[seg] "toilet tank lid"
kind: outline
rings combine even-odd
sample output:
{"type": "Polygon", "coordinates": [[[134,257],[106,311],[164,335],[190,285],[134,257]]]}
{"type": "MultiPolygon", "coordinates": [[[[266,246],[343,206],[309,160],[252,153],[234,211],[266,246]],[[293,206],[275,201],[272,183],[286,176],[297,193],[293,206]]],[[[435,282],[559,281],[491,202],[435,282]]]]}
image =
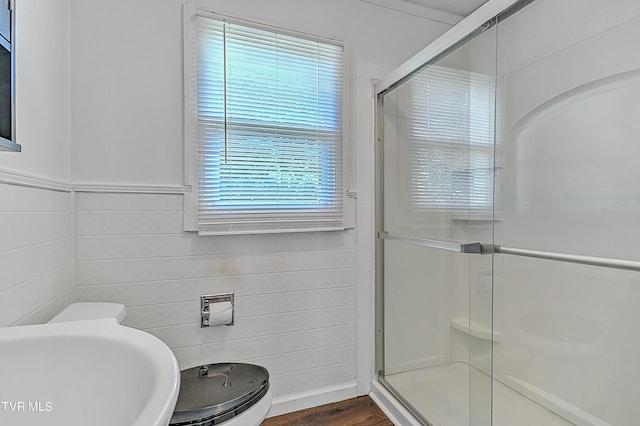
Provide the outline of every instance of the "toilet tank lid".
{"type": "Polygon", "coordinates": [[[116,303],[100,302],[79,302],[77,303],[73,303],[66,308],[49,321],[50,323],[76,321],[94,319],[113,318],[120,324],[126,315],[126,309],[124,305],[116,303]]]}

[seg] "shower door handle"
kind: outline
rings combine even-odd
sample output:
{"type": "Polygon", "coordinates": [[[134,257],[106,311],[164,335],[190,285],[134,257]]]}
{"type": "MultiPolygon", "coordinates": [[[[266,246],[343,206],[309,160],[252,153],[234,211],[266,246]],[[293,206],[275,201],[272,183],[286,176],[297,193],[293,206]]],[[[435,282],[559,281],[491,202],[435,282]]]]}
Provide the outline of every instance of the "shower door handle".
{"type": "Polygon", "coordinates": [[[502,254],[579,264],[616,269],[635,271],[640,272],[640,261],[617,259],[552,252],[515,248],[478,242],[464,243],[459,243],[404,236],[381,232],[377,234],[380,239],[401,242],[416,245],[468,254],[502,254]]]}
{"type": "Polygon", "coordinates": [[[533,258],[564,262],[616,269],[635,271],[640,272],[640,262],[632,260],[618,259],[571,254],[543,251],[515,248],[497,245],[493,245],[493,253],[519,256],[533,258]]]}
{"type": "Polygon", "coordinates": [[[491,244],[487,244],[479,242],[474,242],[472,243],[465,243],[461,244],[461,252],[469,254],[489,254],[494,253],[495,246],[491,244]]]}
{"type": "Polygon", "coordinates": [[[404,236],[400,235],[390,234],[386,232],[380,232],[378,235],[379,238],[386,240],[401,242],[438,249],[470,254],[489,254],[494,252],[494,246],[490,244],[486,244],[479,242],[463,243],[459,243],[428,239],[404,236]]]}

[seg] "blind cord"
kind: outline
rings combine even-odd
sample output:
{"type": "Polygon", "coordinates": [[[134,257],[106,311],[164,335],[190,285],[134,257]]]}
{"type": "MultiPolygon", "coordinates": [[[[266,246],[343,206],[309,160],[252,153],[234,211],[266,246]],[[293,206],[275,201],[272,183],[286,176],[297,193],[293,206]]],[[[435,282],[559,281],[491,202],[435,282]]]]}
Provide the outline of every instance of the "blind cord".
{"type": "Polygon", "coordinates": [[[227,38],[226,34],[227,24],[223,22],[223,89],[224,97],[223,101],[224,105],[223,109],[224,111],[224,163],[227,164],[228,162],[228,131],[227,108],[227,38]]]}

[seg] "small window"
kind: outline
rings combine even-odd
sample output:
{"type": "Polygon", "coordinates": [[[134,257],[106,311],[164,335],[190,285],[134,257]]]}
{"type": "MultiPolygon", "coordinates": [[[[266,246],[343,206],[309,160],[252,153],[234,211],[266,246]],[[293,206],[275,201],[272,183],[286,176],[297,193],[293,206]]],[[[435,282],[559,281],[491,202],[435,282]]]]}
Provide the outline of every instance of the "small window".
{"type": "Polygon", "coordinates": [[[187,198],[186,213],[192,217],[193,229],[205,234],[282,232],[343,229],[343,129],[342,125],[343,81],[343,47],[333,42],[229,20],[207,12],[197,11],[187,21],[186,66],[186,112],[187,160],[191,161],[193,194],[187,198]]]}

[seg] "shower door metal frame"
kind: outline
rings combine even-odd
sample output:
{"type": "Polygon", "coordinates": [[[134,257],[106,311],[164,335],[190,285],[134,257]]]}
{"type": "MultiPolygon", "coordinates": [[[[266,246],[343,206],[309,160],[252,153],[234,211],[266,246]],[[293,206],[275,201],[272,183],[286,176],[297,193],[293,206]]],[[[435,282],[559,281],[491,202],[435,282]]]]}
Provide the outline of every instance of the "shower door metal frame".
{"type": "Polygon", "coordinates": [[[415,418],[426,426],[434,426],[405,399],[391,384],[386,381],[384,373],[385,358],[384,347],[384,239],[380,237],[384,223],[384,154],[384,109],[383,100],[384,94],[376,94],[375,111],[375,188],[375,207],[376,211],[375,220],[376,233],[375,244],[375,364],[375,375],[379,383],[415,418]]]}
{"type": "Polygon", "coordinates": [[[490,0],[420,52],[397,68],[374,86],[375,106],[375,195],[375,224],[376,228],[375,259],[375,374],[378,381],[412,416],[427,426],[434,426],[385,380],[384,327],[384,240],[402,241],[442,249],[472,254],[489,254],[498,252],[493,244],[484,244],[480,242],[459,244],[450,242],[430,240],[387,234],[384,228],[384,95],[410,78],[416,73],[440,59],[491,27],[497,22],[507,18],[535,0],[490,0]]]}
{"type": "MultiPolygon", "coordinates": [[[[375,367],[376,377],[380,380],[384,375],[384,334],[383,330],[384,324],[384,270],[383,241],[377,237],[381,231],[384,223],[384,182],[383,155],[384,149],[383,145],[384,125],[383,95],[376,95],[375,110],[375,144],[374,151],[375,159],[374,163],[375,169],[375,231],[376,235],[375,240],[375,274],[374,272],[375,281],[375,367]]],[[[384,386],[389,390],[389,386],[384,386]]]]}
{"type": "MultiPolygon", "coordinates": [[[[461,21],[418,53],[395,69],[387,76],[374,85],[374,96],[379,97],[401,84],[423,68],[433,63],[467,42],[485,30],[498,19],[502,21],[536,0],[490,0],[461,21]]],[[[376,140],[382,136],[378,133],[376,140]]],[[[378,111],[375,116],[378,118],[378,111]]]]}
{"type": "MultiPolygon", "coordinates": [[[[376,213],[375,224],[376,228],[375,251],[376,266],[375,277],[375,369],[378,382],[416,419],[426,426],[434,425],[417,410],[385,379],[384,324],[384,248],[385,240],[401,242],[410,244],[466,254],[492,254],[496,246],[479,242],[463,243],[426,239],[390,234],[384,231],[384,114],[384,93],[376,94],[375,112],[375,194],[376,213]]],[[[490,27],[490,24],[477,30],[481,32],[490,27]]],[[[456,44],[452,49],[457,48],[460,44],[456,44]]]]}

